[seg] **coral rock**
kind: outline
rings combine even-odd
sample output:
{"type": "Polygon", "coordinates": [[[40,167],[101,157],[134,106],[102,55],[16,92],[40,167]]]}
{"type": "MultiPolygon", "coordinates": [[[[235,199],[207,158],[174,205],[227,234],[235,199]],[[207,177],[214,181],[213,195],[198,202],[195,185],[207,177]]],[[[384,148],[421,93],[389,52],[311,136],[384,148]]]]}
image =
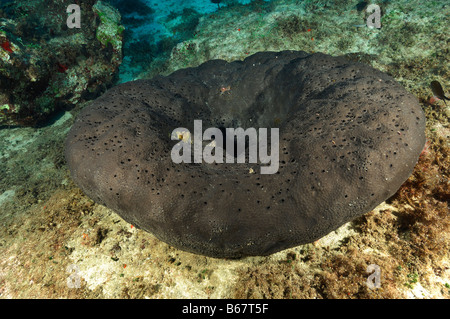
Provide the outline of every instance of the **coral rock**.
{"type": "Polygon", "coordinates": [[[0,125],[34,125],[44,121],[56,111],[84,100],[95,98],[113,84],[119,67],[122,61],[122,33],[124,29],[120,24],[120,13],[110,5],[101,1],[86,0],[81,5],[81,28],[67,28],[67,5],[60,1],[29,0],[25,1],[20,0],[5,5],[4,12],[0,10],[0,105],[2,109],[0,116],[0,125]]]}

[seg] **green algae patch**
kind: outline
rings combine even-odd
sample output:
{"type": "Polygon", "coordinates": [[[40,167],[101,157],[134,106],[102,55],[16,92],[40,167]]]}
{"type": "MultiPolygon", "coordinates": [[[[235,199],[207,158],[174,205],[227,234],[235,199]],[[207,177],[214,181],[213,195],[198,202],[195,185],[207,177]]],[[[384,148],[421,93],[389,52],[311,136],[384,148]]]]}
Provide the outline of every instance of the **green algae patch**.
{"type": "Polygon", "coordinates": [[[122,50],[122,34],[126,27],[120,24],[121,16],[118,10],[113,7],[107,3],[102,1],[98,1],[93,7],[94,12],[97,14],[100,19],[101,23],[97,30],[96,37],[106,48],[110,43],[115,50],[122,50]]]}

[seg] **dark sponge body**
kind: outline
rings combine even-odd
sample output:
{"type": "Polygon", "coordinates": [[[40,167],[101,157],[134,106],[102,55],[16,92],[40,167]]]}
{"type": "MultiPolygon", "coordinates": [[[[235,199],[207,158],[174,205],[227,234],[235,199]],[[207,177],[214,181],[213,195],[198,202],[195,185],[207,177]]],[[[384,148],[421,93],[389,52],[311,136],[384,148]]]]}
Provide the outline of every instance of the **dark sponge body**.
{"type": "Polygon", "coordinates": [[[220,60],[209,61],[197,67],[180,70],[168,76],[125,83],[114,87],[81,112],[68,135],[66,143],[66,158],[74,180],[88,196],[112,209],[130,223],[151,233],[169,244],[184,250],[209,256],[234,258],[251,255],[267,255],[284,249],[316,240],[356,217],[368,212],[392,195],[410,175],[425,143],[425,117],[417,100],[389,76],[366,65],[319,53],[313,54],[295,51],[257,53],[244,60],[230,63],[220,60]],[[280,127],[280,166],[277,174],[265,175],[259,173],[261,164],[174,164],[169,155],[176,142],[170,139],[171,131],[178,127],[186,127],[193,133],[194,120],[203,119],[203,130],[209,127],[241,128],[263,128],[280,127]]]}

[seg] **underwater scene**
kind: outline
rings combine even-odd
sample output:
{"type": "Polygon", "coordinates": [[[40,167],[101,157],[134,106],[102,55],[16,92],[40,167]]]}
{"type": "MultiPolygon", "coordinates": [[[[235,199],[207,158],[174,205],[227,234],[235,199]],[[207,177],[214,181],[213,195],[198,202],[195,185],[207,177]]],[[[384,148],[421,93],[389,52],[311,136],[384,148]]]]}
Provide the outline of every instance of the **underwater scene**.
{"type": "MultiPolygon", "coordinates": [[[[390,0],[83,0],[0,0],[0,299],[450,299],[450,160],[449,156],[450,78],[450,5],[448,1],[390,0]]],[[[179,313],[208,313],[209,309],[179,308],[179,313]]],[[[264,314],[266,307],[246,310],[264,314]]]]}

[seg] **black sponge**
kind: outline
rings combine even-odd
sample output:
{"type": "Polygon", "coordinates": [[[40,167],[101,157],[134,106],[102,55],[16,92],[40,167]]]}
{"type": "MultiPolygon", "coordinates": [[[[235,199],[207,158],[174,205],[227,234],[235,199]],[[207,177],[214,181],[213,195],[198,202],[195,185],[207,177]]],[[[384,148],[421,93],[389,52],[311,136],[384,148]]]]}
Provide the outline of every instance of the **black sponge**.
{"type": "Polygon", "coordinates": [[[184,250],[209,256],[235,258],[251,255],[267,255],[284,249],[316,240],[356,217],[368,212],[392,195],[410,175],[425,143],[425,118],[418,101],[391,77],[366,65],[319,53],[309,54],[300,51],[259,52],[243,60],[230,63],[220,60],[209,61],[197,67],[180,70],[168,76],[125,83],[114,87],[81,112],[69,133],[66,143],[66,158],[74,180],[89,197],[112,209],[130,223],[151,233],[169,244],[184,250]],[[201,164],[175,163],[171,160],[171,151],[176,142],[170,139],[171,132],[179,126],[193,131],[194,120],[203,120],[203,127],[232,128],[279,128],[279,169],[277,174],[259,174],[262,164],[246,163],[201,164]]]}

